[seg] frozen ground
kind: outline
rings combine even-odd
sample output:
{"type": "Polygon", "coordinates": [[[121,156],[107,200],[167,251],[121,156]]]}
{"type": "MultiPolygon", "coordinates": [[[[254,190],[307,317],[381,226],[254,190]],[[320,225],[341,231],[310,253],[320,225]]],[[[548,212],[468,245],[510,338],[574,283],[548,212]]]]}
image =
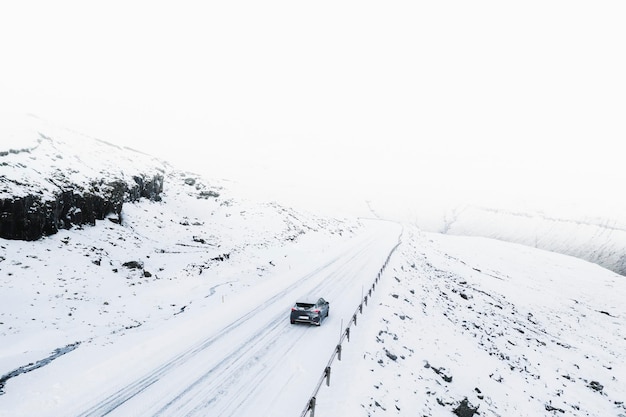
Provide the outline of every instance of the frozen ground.
{"type": "MultiPolygon", "coordinates": [[[[91,139],[58,130],[24,130],[11,135],[14,152],[4,155],[3,175],[13,175],[26,184],[51,190],[45,172],[71,171],[77,180],[100,175],[123,175],[141,167],[156,167],[166,176],[162,202],[125,203],[120,224],[105,218],[94,226],[75,227],[34,242],[0,240],[0,416],[235,416],[300,415],[345,326],[403,230],[402,239],[348,342],[344,343],[342,361],[333,363],[331,386],[320,389],[315,416],[351,415],[484,416],[523,415],[626,416],[624,302],[626,278],[580,259],[498,240],[426,233],[416,227],[377,220],[328,218],[286,208],[276,203],[250,201],[235,192],[228,181],[208,181],[191,173],[178,171],[147,156],[96,141],[95,148],[84,145],[91,139]],[[321,327],[291,326],[287,318],[294,300],[320,296],[331,301],[331,315],[321,327]],[[118,160],[114,163],[93,153],[93,149],[110,150],[101,154],[118,160]],[[31,154],[15,144],[30,144],[31,154]]],[[[578,240],[577,229],[571,223],[567,231],[578,240]]]]}
{"type": "MultiPolygon", "coordinates": [[[[13,308],[3,307],[2,373],[50,356],[57,348],[71,347],[68,352],[42,367],[7,380],[0,398],[0,416],[104,415],[298,415],[303,408],[360,296],[362,287],[368,285],[396,240],[399,228],[387,222],[365,221],[346,235],[310,233],[276,251],[266,246],[249,251],[257,266],[231,258],[201,273],[183,274],[178,278],[137,278],[134,271],[111,273],[109,286],[95,284],[91,302],[86,294],[91,279],[52,280],[43,285],[20,286],[36,300],[30,304],[12,295],[13,308]],[[331,300],[331,315],[321,328],[288,325],[288,311],[293,299],[321,294],[331,300]],[[83,301],[78,301],[68,286],[81,281],[83,301]],[[62,295],[45,298],[35,293],[50,286],[62,295]]],[[[626,335],[623,327],[625,283],[623,277],[585,261],[524,246],[480,238],[437,235],[406,228],[402,241],[343,351],[342,361],[333,364],[331,387],[321,387],[315,415],[404,415],[445,416],[477,410],[484,416],[528,415],[624,416],[626,335]]],[[[37,269],[42,255],[24,258],[31,266],[17,265],[13,273],[37,269]]],[[[43,246],[54,240],[63,249],[67,235],[29,244],[43,246]]]]}
{"type": "Polygon", "coordinates": [[[460,416],[472,415],[475,409],[482,416],[527,416],[550,415],[585,416],[626,416],[626,332],[624,328],[626,283],[624,277],[582,260],[519,245],[482,238],[439,235],[408,229],[374,299],[375,305],[367,309],[353,340],[344,347],[344,362],[333,370],[333,385],[318,402],[318,415],[389,415],[450,416],[454,410],[460,416]]]}
{"type": "Polygon", "coordinates": [[[374,210],[382,217],[398,219],[427,231],[452,235],[486,237],[525,245],[581,258],[626,276],[626,202],[619,191],[611,191],[596,197],[580,195],[580,201],[559,200],[558,192],[553,199],[544,198],[531,202],[524,199],[515,200],[511,198],[494,196],[484,201],[477,197],[461,201],[453,196],[443,196],[439,193],[426,193],[417,195],[421,203],[406,206],[396,205],[396,210],[392,210],[381,204],[373,204],[374,210]]]}

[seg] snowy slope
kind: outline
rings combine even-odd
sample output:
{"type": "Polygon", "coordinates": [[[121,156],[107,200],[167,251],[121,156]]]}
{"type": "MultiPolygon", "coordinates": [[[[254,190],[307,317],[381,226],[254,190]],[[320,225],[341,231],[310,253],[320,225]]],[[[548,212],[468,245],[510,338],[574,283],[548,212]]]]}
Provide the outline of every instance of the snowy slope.
{"type": "Polygon", "coordinates": [[[616,213],[592,216],[588,214],[565,215],[549,214],[533,211],[519,211],[473,207],[468,207],[451,218],[447,227],[447,233],[460,235],[483,236],[526,245],[578,257],[596,263],[626,276],[626,224],[621,213],[616,213]]]}
{"type": "MultiPolygon", "coordinates": [[[[105,220],[95,226],[65,231],[36,242],[0,241],[0,270],[2,274],[2,299],[0,315],[4,348],[19,356],[22,342],[37,347],[38,352],[47,352],[66,344],[124,331],[140,325],[152,317],[157,320],[173,315],[198,298],[204,297],[220,285],[231,291],[238,285],[246,285],[245,281],[233,276],[246,273],[252,280],[262,278],[282,262],[281,247],[289,244],[308,232],[331,236],[349,231],[355,224],[345,225],[337,221],[304,217],[300,219],[296,213],[271,203],[263,205],[249,205],[226,198],[199,199],[197,189],[186,184],[184,180],[190,176],[173,173],[165,182],[169,184],[162,203],[145,201],[124,206],[122,226],[105,220]],[[221,277],[216,280],[214,270],[220,271],[221,277]]],[[[24,361],[8,360],[14,365],[24,361]]]]}
{"type": "Polygon", "coordinates": [[[18,198],[31,193],[40,195],[42,199],[50,199],[62,188],[79,185],[87,190],[92,183],[107,180],[119,179],[131,183],[134,176],[143,176],[162,172],[169,167],[167,163],[158,160],[142,152],[122,147],[63,128],[33,116],[12,116],[11,123],[0,124],[0,180],[0,198],[18,198]]]}
{"type": "MultiPolygon", "coordinates": [[[[134,176],[154,171],[164,177],[160,202],[144,198],[124,204],[120,222],[105,218],[93,226],[76,226],[36,241],[0,240],[0,416],[115,415],[296,415],[302,410],[363,290],[369,284],[396,241],[401,227],[391,222],[353,219],[339,220],[293,210],[273,202],[252,201],[237,193],[228,181],[207,180],[144,154],[46,125],[29,123],[5,136],[1,175],[9,179],[2,196],[20,196],[24,191],[54,194],[59,186],[49,179],[62,175],[66,186],[114,176],[132,184],[134,176]],[[288,325],[289,306],[298,297],[322,295],[331,299],[331,316],[320,329],[288,325]]],[[[583,224],[552,218],[481,211],[440,215],[443,234],[426,233],[414,226],[405,226],[400,248],[395,252],[381,282],[343,349],[343,360],[334,364],[331,387],[321,389],[315,415],[401,415],[458,416],[498,416],[519,415],[626,416],[625,366],[626,336],[624,328],[626,284],[624,277],[579,259],[537,249],[542,243],[578,248],[581,257],[589,256],[585,241],[602,248],[597,258],[620,263],[623,224],[590,220],[583,224]],[[476,233],[521,242],[527,246],[484,238],[453,236],[476,233]],[[500,216],[503,220],[492,228],[481,226],[500,216]]]]}
{"type": "Polygon", "coordinates": [[[361,327],[352,332],[354,339],[344,347],[344,361],[333,369],[333,385],[318,398],[318,415],[344,415],[363,416],[390,415],[451,416],[472,416],[475,410],[482,416],[523,416],[554,415],[583,416],[626,416],[626,341],[624,297],[626,293],[626,278],[593,264],[570,257],[523,246],[483,238],[450,236],[424,233],[414,228],[405,233],[400,250],[394,258],[373,301],[377,304],[365,311],[361,327]]]}
{"type": "Polygon", "coordinates": [[[207,181],[192,173],[175,170],[165,163],[140,153],[60,129],[34,119],[36,123],[3,138],[11,139],[3,158],[4,198],[18,197],[30,192],[53,198],[59,187],[51,178],[58,174],[65,178],[64,187],[79,187],[95,178],[109,180],[113,177],[133,181],[132,176],[155,171],[164,176],[164,188],[159,202],[146,199],[124,203],[120,222],[105,218],[92,226],[76,226],[36,241],[0,240],[0,415],[16,415],[6,405],[25,395],[8,387],[30,375],[37,376],[52,364],[95,347],[116,346],[148,329],[155,329],[185,314],[229,302],[235,296],[273,282],[303,261],[316,263],[321,253],[361,234],[362,226],[357,220],[341,221],[298,212],[271,202],[251,202],[231,191],[225,181],[207,181]]]}
{"type": "MultiPolygon", "coordinates": [[[[316,415],[427,415],[431,416],[470,415],[477,409],[482,416],[588,415],[593,416],[626,415],[624,386],[626,341],[624,327],[626,283],[622,277],[585,261],[528,247],[488,239],[430,234],[409,227],[376,292],[343,350],[343,360],[334,365],[331,388],[323,388],[318,397],[316,415]]],[[[234,268],[206,270],[200,275],[165,280],[167,285],[142,279],[127,284],[134,292],[109,303],[148,311],[156,293],[161,297],[160,310],[153,309],[141,327],[116,328],[103,326],[104,331],[50,366],[7,382],[5,396],[0,398],[0,415],[23,415],[24,404],[14,401],[27,395],[30,404],[48,404],[38,397],[55,387],[65,387],[63,391],[51,390],[62,405],[70,387],[58,380],[58,372],[77,373],[81,355],[95,348],[118,353],[125,345],[136,358],[135,343],[154,360],[168,356],[144,341],[173,336],[178,347],[197,339],[179,324],[184,317],[196,322],[206,310],[220,304],[219,297],[250,302],[254,293],[270,294],[289,276],[297,275],[290,266],[262,272],[273,246],[263,247],[247,253],[258,254],[257,272],[246,268],[247,261],[238,262],[241,272],[228,276],[234,268]],[[163,335],[157,338],[153,330],[161,327],[163,335]]],[[[282,364],[310,382],[290,391],[300,410],[324,366],[324,360],[311,367],[311,357],[292,353],[271,366],[282,364]]],[[[295,247],[278,250],[289,258],[314,267],[322,255],[351,240],[306,239],[306,234],[295,247]]],[[[23,363],[25,352],[43,342],[27,337],[28,321],[13,319],[15,340],[20,342],[23,363]]],[[[262,415],[283,409],[284,402],[271,403],[254,396],[257,405],[247,403],[245,415],[258,415],[250,410],[265,410],[262,415]]],[[[108,367],[107,374],[127,374],[138,365],[108,360],[90,371],[108,367]]],[[[325,328],[323,352],[332,353],[339,317],[325,328]]],[[[97,326],[100,317],[112,315],[107,311],[83,312],[83,318],[97,326]]],[[[289,329],[286,320],[281,320],[290,339],[310,334],[305,328],[289,329]]],[[[240,312],[232,303],[223,313],[236,318],[240,312]]],[[[72,306],[71,298],[59,301],[59,305],[72,306]]],[[[120,292],[119,288],[104,292],[109,297],[120,292]]],[[[344,303],[354,307],[357,297],[344,303]]],[[[272,308],[279,314],[286,306],[272,308]]],[[[350,267],[351,277],[360,275],[350,267]]]]}
{"type": "Polygon", "coordinates": [[[581,258],[626,276],[626,221],[624,216],[626,205],[619,196],[603,196],[612,201],[604,201],[599,198],[590,205],[562,204],[543,202],[533,204],[525,203],[518,206],[511,202],[503,201],[482,202],[478,201],[461,203],[456,202],[440,203],[440,196],[425,196],[421,205],[408,207],[403,210],[386,210],[382,207],[375,207],[382,217],[391,218],[411,223],[426,231],[455,235],[487,237],[534,247],[581,258]]]}

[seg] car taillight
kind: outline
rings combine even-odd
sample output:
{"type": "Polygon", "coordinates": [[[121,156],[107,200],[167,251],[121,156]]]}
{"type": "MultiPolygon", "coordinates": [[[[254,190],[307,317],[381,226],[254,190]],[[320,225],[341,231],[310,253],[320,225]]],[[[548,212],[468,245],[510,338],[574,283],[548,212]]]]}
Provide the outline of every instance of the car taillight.
{"type": "Polygon", "coordinates": [[[320,312],[320,310],[314,310],[314,312],[319,314],[320,312]]]}
{"type": "Polygon", "coordinates": [[[294,308],[292,308],[291,311],[296,311],[296,309],[294,308]]]}

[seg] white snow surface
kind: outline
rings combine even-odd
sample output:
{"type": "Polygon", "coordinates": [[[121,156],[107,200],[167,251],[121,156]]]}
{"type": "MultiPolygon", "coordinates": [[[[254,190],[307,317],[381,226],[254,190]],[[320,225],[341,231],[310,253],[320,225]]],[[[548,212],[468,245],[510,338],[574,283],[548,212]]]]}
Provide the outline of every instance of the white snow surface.
{"type": "Polygon", "coordinates": [[[456,202],[441,203],[437,196],[424,195],[424,204],[405,210],[389,211],[379,207],[374,208],[377,214],[382,217],[401,219],[427,231],[453,235],[487,237],[534,247],[573,256],[593,262],[622,275],[626,274],[626,205],[621,198],[613,198],[619,195],[617,191],[612,195],[605,195],[605,200],[599,199],[592,204],[586,204],[535,202],[521,202],[517,205],[513,202],[504,200],[456,202]]]}
{"type": "Polygon", "coordinates": [[[448,216],[448,221],[444,228],[445,232],[450,234],[488,237],[535,247],[581,258],[595,263],[626,276],[626,222],[622,211],[608,211],[602,215],[586,213],[582,211],[571,213],[567,215],[550,212],[502,209],[474,206],[468,206],[454,212],[448,216]]]}
{"type": "MultiPolygon", "coordinates": [[[[231,190],[229,182],[209,181],[138,153],[86,137],[44,127],[9,149],[36,149],[6,154],[2,174],[20,179],[31,189],[56,190],[46,178],[56,169],[74,172],[73,181],[88,181],[95,177],[162,171],[166,179],[162,202],[125,203],[120,224],[106,220],[58,233],[34,242],[0,240],[0,416],[300,416],[347,323],[401,235],[401,241],[343,349],[342,360],[333,362],[330,387],[323,386],[317,397],[316,416],[350,415],[447,416],[457,415],[506,416],[568,415],[575,416],[626,416],[626,333],[624,329],[626,278],[587,261],[522,245],[484,238],[427,233],[414,226],[379,220],[327,218],[286,208],[276,203],[249,201],[231,190]],[[289,311],[295,300],[313,300],[321,296],[330,301],[330,314],[320,327],[289,324],[289,311]],[[123,267],[123,263],[136,260],[140,268],[123,267]],[[205,190],[215,191],[215,197],[199,198],[205,190]]],[[[24,190],[3,190],[5,197],[24,190]]]]}
{"type": "Polygon", "coordinates": [[[107,187],[101,180],[111,181],[115,179],[122,180],[133,186],[133,176],[151,175],[162,173],[169,165],[141,152],[127,148],[123,148],[55,125],[33,116],[16,116],[12,123],[3,125],[1,130],[0,153],[3,162],[0,166],[0,179],[7,178],[12,181],[3,181],[0,188],[0,198],[21,197],[30,194],[38,195],[45,200],[51,199],[54,194],[72,185],[77,185],[81,187],[77,192],[85,190],[95,193],[94,186],[101,188],[107,187]]]}
{"type": "Polygon", "coordinates": [[[328,400],[318,402],[319,415],[349,415],[358,416],[391,415],[450,416],[464,400],[482,416],[522,416],[555,415],[582,416],[625,416],[626,334],[624,329],[626,282],[624,277],[582,260],[525,246],[477,237],[462,237],[427,233],[409,227],[397,254],[393,257],[375,299],[376,305],[366,311],[362,327],[354,332],[354,339],[344,347],[344,361],[333,374],[334,388],[328,390],[328,400]]]}

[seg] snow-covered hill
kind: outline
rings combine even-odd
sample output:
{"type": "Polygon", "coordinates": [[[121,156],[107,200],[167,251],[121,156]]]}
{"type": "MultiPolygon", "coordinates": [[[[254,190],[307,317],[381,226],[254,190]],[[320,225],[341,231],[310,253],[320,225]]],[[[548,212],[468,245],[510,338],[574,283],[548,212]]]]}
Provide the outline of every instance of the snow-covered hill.
{"type": "Polygon", "coordinates": [[[144,198],[159,200],[163,187],[163,176],[166,171],[171,171],[167,164],[140,152],[120,147],[58,127],[31,116],[16,119],[13,124],[4,126],[0,131],[2,138],[0,153],[0,237],[10,239],[34,240],[55,233],[60,229],[67,229],[75,225],[93,224],[109,215],[116,216],[119,223],[124,202],[132,202],[144,198]]]}
{"type": "Polygon", "coordinates": [[[626,281],[624,277],[582,260],[525,246],[477,237],[465,237],[426,233],[409,227],[376,294],[343,350],[343,361],[333,368],[333,384],[319,396],[317,415],[381,416],[385,415],[456,416],[626,416],[626,307],[623,301],[626,291],[626,281]]]}
{"type": "Polygon", "coordinates": [[[472,201],[465,203],[451,201],[441,204],[439,198],[425,195],[423,203],[396,210],[386,210],[382,207],[374,207],[381,216],[411,223],[424,230],[433,232],[453,235],[486,237],[525,245],[577,257],[600,265],[622,275],[626,275],[626,207],[619,197],[611,198],[604,204],[600,199],[592,205],[558,204],[546,202],[544,205],[523,203],[517,208],[512,202],[493,200],[489,202],[472,201]]]}
{"type": "MultiPolygon", "coordinates": [[[[147,323],[153,326],[185,311],[194,303],[205,302],[207,297],[227,299],[230,294],[263,281],[277,272],[290,267],[292,254],[310,250],[320,250],[351,235],[360,228],[359,222],[330,219],[297,212],[274,202],[251,202],[231,190],[227,181],[208,181],[192,173],[180,171],[145,154],[72,132],[36,119],[30,119],[6,137],[0,157],[0,199],[7,201],[21,200],[33,194],[42,203],[29,210],[34,212],[65,193],[81,195],[95,192],[88,188],[96,181],[103,184],[120,181],[127,185],[119,201],[119,212],[106,212],[91,225],[60,216],[66,223],[44,237],[34,241],[0,239],[0,388],[17,373],[57,351],[87,343],[104,344],[147,323]],[[161,179],[162,187],[157,197],[130,195],[138,180],[153,174],[161,179]]],[[[4,204],[2,216],[5,220],[13,214],[4,204]]],[[[80,212],[80,208],[64,206],[64,213],[80,212]]],[[[104,201],[111,196],[101,192],[104,201]]]]}
{"type": "Polygon", "coordinates": [[[445,226],[446,233],[458,235],[483,236],[526,245],[573,256],[593,262],[626,276],[626,223],[622,213],[602,216],[592,216],[588,214],[568,215],[549,214],[533,211],[526,212],[478,207],[473,206],[460,210],[449,217],[449,223],[445,226]]]}
{"type": "MultiPolygon", "coordinates": [[[[172,167],[145,154],[61,129],[34,119],[2,137],[0,152],[0,200],[13,202],[34,195],[33,212],[52,207],[54,227],[35,240],[0,239],[0,416],[69,414],[89,415],[74,399],[113,390],[159,368],[168,359],[168,370],[198,344],[197,328],[216,327],[210,340],[218,340],[220,328],[248,316],[252,332],[231,343],[254,343],[255,326],[270,318],[273,332],[257,330],[264,339],[243,363],[231,362],[237,374],[222,369],[210,392],[219,396],[221,380],[233,386],[249,378],[245,370],[263,368],[267,354],[289,379],[265,383],[256,372],[248,381],[257,394],[267,385],[292,394],[290,404],[276,403],[269,397],[241,407],[246,410],[300,410],[323,368],[311,370],[312,362],[334,352],[343,310],[354,311],[359,298],[341,297],[332,300],[332,328],[290,328],[282,303],[293,294],[283,288],[317,287],[307,280],[314,276],[329,293],[359,293],[397,238],[399,226],[388,222],[328,218],[291,209],[274,202],[249,200],[227,181],[210,180],[172,167]],[[115,201],[108,211],[82,221],[87,206],[70,206],[86,195],[95,195],[100,202],[115,201]],[[293,341],[283,357],[275,353],[274,337],[293,341]],[[300,356],[299,340],[315,350],[300,356]],[[130,381],[107,380],[107,375],[126,376],[130,381]],[[345,252],[356,264],[338,262],[345,252]],[[260,303],[280,298],[281,302],[269,307],[260,303]],[[110,183],[119,184],[118,192],[110,192],[110,183]]],[[[344,344],[342,361],[333,363],[332,384],[318,394],[316,416],[347,415],[501,416],[518,415],[626,416],[625,352],[626,282],[624,277],[581,259],[537,249],[543,247],[578,250],[579,257],[623,265],[624,224],[595,221],[580,222],[508,212],[468,209],[463,212],[439,213],[437,229],[447,234],[432,234],[409,225],[349,343],[344,344]],[[481,234],[526,245],[479,237],[462,237],[454,234],[481,234]]],[[[201,385],[202,378],[185,381],[186,369],[177,383],[201,385]]],[[[244,348],[229,352],[218,352],[235,361],[244,348]]],[[[242,391],[242,398],[259,398],[242,391]]],[[[4,211],[4,221],[15,212],[4,211]]]]}

